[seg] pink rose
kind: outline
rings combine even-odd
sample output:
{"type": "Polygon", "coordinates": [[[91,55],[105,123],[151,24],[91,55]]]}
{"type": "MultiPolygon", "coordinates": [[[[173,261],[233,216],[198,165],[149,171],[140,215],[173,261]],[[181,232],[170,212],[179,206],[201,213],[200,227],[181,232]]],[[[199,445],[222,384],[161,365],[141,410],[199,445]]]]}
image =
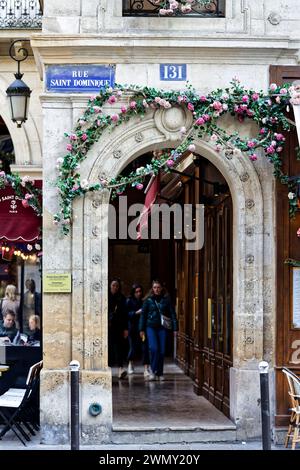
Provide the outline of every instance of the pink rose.
{"type": "Polygon", "coordinates": [[[201,117],[197,119],[195,123],[195,125],[202,125],[206,122],[205,121],[203,117],[201,117]]]}
{"type": "Polygon", "coordinates": [[[254,148],[256,144],[254,141],[248,141],[247,144],[248,148],[254,148]]]}
{"type": "Polygon", "coordinates": [[[69,143],[66,147],[67,151],[72,151],[73,150],[73,146],[70,144],[69,143]]]}
{"type": "Polygon", "coordinates": [[[122,107],[121,105],[121,111],[124,115],[127,111],[127,107],[123,105],[122,107]]]}
{"type": "Polygon", "coordinates": [[[275,149],[272,145],[268,147],[266,151],[267,151],[267,154],[271,154],[275,153],[275,149]]]}
{"type": "Polygon", "coordinates": [[[273,83],[271,84],[270,85],[269,89],[274,92],[275,91],[277,90],[277,84],[273,83]]]}
{"type": "Polygon", "coordinates": [[[208,114],[204,114],[203,117],[204,121],[206,122],[210,121],[210,115],[208,114]]]}
{"type": "Polygon", "coordinates": [[[213,108],[217,111],[221,111],[223,107],[221,102],[217,101],[216,100],[213,104],[213,108]]]}
{"type": "Polygon", "coordinates": [[[248,103],[249,99],[249,96],[248,95],[244,95],[242,98],[242,102],[244,103],[248,103]]]}
{"type": "Polygon", "coordinates": [[[194,111],[194,105],[193,104],[189,102],[187,106],[190,111],[194,111]]]}
{"type": "Polygon", "coordinates": [[[259,98],[259,94],[258,93],[254,93],[252,96],[252,100],[255,101],[257,101],[259,98]]]}
{"type": "Polygon", "coordinates": [[[111,120],[114,122],[117,122],[119,119],[119,115],[118,114],[114,114],[111,116],[111,120]]]}
{"type": "Polygon", "coordinates": [[[202,95],[201,97],[200,95],[200,101],[202,102],[206,102],[207,100],[206,96],[202,95]]]}
{"type": "Polygon", "coordinates": [[[286,95],[287,93],[287,89],[285,88],[281,88],[280,91],[281,96],[282,95],[286,95]]]}
{"type": "Polygon", "coordinates": [[[130,107],[131,109],[135,109],[137,104],[136,101],[131,101],[130,103],[130,107]]]}
{"type": "Polygon", "coordinates": [[[252,161],[256,161],[257,159],[258,158],[256,154],[252,154],[251,156],[250,154],[250,158],[252,161]]]}
{"type": "Polygon", "coordinates": [[[174,160],[170,159],[169,158],[166,162],[166,163],[169,168],[173,166],[174,166],[174,160]]]}
{"type": "Polygon", "coordinates": [[[114,104],[116,101],[116,97],[113,95],[111,95],[108,100],[109,105],[110,104],[114,104]]]}
{"type": "Polygon", "coordinates": [[[139,183],[136,184],[136,189],[141,190],[143,189],[143,184],[139,183]]]}
{"type": "Polygon", "coordinates": [[[259,133],[262,135],[266,133],[266,129],[265,128],[261,128],[263,129],[260,129],[259,133]]]}
{"type": "Polygon", "coordinates": [[[84,133],[81,138],[83,142],[84,141],[85,142],[88,138],[87,134],[85,133],[84,133]]]}
{"type": "Polygon", "coordinates": [[[279,141],[285,141],[285,139],[283,135],[284,134],[280,134],[276,133],[274,135],[276,140],[279,141]]]}
{"type": "Polygon", "coordinates": [[[22,202],[23,207],[25,208],[29,208],[30,207],[28,201],[25,199],[23,199],[22,202]]]}

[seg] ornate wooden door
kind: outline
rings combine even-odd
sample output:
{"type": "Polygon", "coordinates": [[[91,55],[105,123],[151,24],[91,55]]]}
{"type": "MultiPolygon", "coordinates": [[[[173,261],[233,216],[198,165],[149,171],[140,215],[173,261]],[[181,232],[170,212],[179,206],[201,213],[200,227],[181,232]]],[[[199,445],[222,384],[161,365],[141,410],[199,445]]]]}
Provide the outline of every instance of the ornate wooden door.
{"type": "Polygon", "coordinates": [[[229,400],[229,370],[232,365],[232,202],[229,196],[224,201],[215,206],[206,209],[205,226],[205,243],[202,261],[203,300],[200,317],[202,321],[203,334],[202,363],[202,394],[228,417],[230,413],[229,400]]]}

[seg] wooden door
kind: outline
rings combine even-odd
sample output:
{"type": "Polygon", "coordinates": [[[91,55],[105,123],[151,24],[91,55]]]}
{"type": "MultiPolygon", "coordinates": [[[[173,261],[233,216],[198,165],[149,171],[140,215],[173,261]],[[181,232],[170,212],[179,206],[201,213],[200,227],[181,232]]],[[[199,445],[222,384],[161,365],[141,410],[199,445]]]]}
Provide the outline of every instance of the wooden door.
{"type": "MultiPolygon", "coordinates": [[[[288,188],[277,182],[276,189],[276,210],[277,264],[276,289],[277,297],[276,320],[277,331],[276,340],[276,405],[275,426],[283,426],[288,424],[289,414],[289,405],[288,392],[282,368],[286,366],[300,376],[300,329],[294,328],[292,316],[293,308],[293,267],[285,263],[285,259],[292,258],[300,261],[300,241],[297,235],[297,230],[300,226],[300,211],[293,220],[289,216],[288,188]],[[298,357],[299,361],[297,364],[297,347],[299,352],[298,357]]],[[[291,175],[300,175],[300,162],[296,157],[295,149],[299,144],[297,139],[296,130],[286,134],[283,171],[291,175]]],[[[300,67],[290,66],[271,66],[270,71],[270,81],[278,84],[289,83],[300,79],[300,67]]],[[[291,112],[291,119],[294,119],[291,112]]]]}
{"type": "Polygon", "coordinates": [[[230,416],[229,391],[229,371],[232,366],[232,204],[231,197],[227,198],[214,207],[206,208],[205,227],[205,243],[203,257],[202,289],[203,293],[202,313],[203,343],[203,368],[202,375],[203,379],[202,388],[203,395],[225,414],[230,416]]]}

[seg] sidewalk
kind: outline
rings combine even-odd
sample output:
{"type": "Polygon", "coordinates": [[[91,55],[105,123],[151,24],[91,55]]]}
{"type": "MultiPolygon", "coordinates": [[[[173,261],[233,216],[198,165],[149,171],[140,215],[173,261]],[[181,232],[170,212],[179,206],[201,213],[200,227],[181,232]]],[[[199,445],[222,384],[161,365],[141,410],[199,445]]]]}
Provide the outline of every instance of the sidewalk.
{"type": "MultiPolygon", "coordinates": [[[[102,445],[82,446],[81,450],[115,451],[119,451],[124,450],[128,451],[135,450],[153,450],[157,451],[170,450],[177,450],[181,451],[188,450],[194,451],[196,450],[219,451],[246,450],[262,450],[262,445],[260,441],[251,441],[243,443],[241,442],[225,443],[205,443],[173,444],[150,445],[146,444],[132,445],[125,444],[119,445],[112,444],[102,445]]],[[[25,448],[14,435],[7,434],[0,443],[0,450],[39,450],[37,451],[50,450],[56,451],[59,450],[70,450],[70,445],[43,445],[39,443],[39,437],[37,436],[32,439],[25,448]]],[[[283,446],[272,446],[272,450],[285,450],[283,446]]]]}

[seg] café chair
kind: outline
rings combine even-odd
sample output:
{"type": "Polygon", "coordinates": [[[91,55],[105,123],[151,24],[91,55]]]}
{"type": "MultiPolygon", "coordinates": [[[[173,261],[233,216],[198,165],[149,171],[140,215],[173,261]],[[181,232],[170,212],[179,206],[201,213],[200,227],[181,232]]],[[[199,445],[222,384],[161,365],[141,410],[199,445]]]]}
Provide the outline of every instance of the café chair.
{"type": "Polygon", "coordinates": [[[292,438],[292,450],[295,450],[297,443],[300,443],[300,378],[290,370],[284,367],[282,370],[286,378],[288,383],[289,393],[291,404],[290,412],[291,410],[290,421],[288,431],[285,440],[285,447],[288,448],[290,438],[292,438]]]}
{"type": "Polygon", "coordinates": [[[26,382],[26,388],[22,389],[11,388],[0,397],[0,415],[5,424],[4,427],[0,433],[0,440],[11,429],[25,447],[26,445],[25,440],[30,442],[30,435],[23,429],[25,428],[31,435],[35,435],[32,425],[37,430],[38,426],[32,418],[34,409],[33,404],[34,399],[38,393],[39,379],[40,372],[42,368],[42,361],[41,361],[30,367],[26,382]]]}

